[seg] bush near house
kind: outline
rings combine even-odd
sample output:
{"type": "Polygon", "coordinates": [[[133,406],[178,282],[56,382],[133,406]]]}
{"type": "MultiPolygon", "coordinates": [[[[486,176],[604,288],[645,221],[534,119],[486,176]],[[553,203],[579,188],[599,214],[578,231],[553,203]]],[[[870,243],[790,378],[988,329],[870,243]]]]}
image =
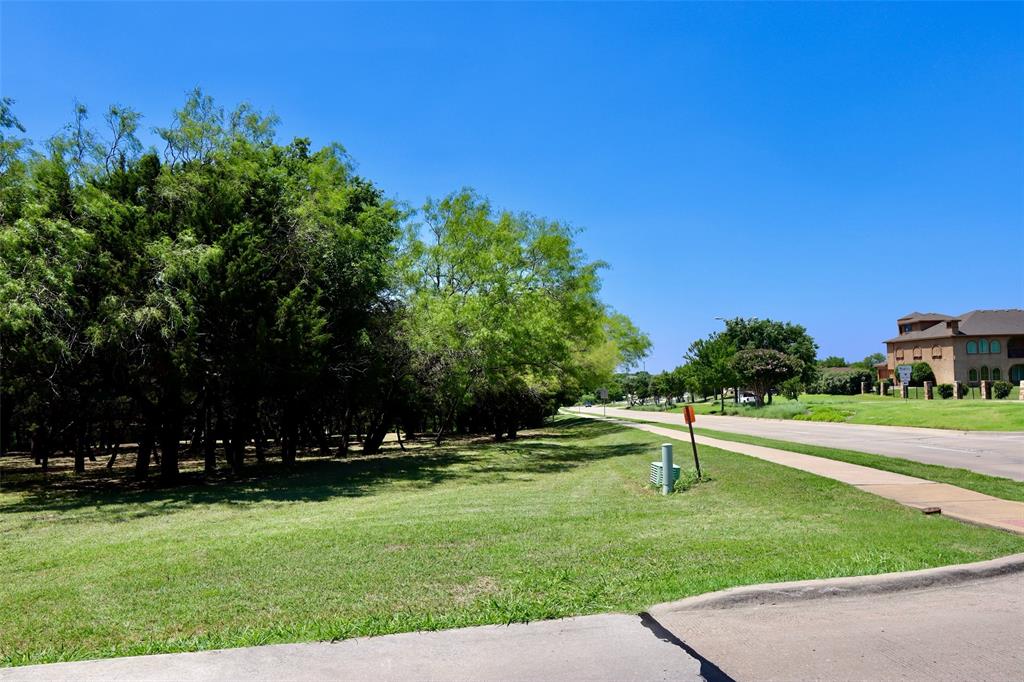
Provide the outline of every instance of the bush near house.
{"type": "Polygon", "coordinates": [[[954,388],[952,384],[940,384],[935,387],[935,390],[942,399],[949,399],[953,397],[954,393],[954,388]]]}
{"type": "Polygon", "coordinates": [[[924,382],[928,381],[935,382],[935,376],[933,371],[929,364],[925,362],[917,362],[912,365],[911,379],[912,383],[919,385],[923,385],[924,382]]]}
{"type": "Polygon", "coordinates": [[[997,399],[1004,399],[1009,395],[1014,385],[1007,381],[1001,380],[999,381],[995,381],[992,386],[993,397],[997,399]]]}
{"type": "Polygon", "coordinates": [[[848,395],[855,395],[860,393],[861,382],[867,382],[870,386],[872,382],[871,370],[855,368],[841,368],[833,369],[822,369],[816,380],[808,387],[807,392],[813,394],[848,395]]]}

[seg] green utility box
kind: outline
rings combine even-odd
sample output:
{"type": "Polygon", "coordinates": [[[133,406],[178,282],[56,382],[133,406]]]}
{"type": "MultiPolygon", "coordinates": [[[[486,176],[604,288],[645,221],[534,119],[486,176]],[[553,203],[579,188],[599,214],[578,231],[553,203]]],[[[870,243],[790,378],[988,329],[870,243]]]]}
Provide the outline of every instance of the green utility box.
{"type": "MultiPolygon", "coordinates": [[[[661,461],[651,462],[650,471],[650,483],[660,486],[663,485],[663,466],[661,461]]],[[[681,470],[679,466],[672,464],[672,480],[673,484],[679,480],[681,470]]]]}

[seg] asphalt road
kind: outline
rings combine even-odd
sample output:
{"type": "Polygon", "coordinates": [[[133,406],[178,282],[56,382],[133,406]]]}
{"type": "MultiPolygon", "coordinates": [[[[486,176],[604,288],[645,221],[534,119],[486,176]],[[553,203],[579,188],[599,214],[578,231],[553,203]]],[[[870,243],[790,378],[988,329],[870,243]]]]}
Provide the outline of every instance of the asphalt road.
{"type": "MultiPolygon", "coordinates": [[[[697,415],[696,426],[721,431],[903,458],[943,466],[965,468],[981,473],[1024,481],[1024,432],[969,432],[935,429],[822,422],[811,422],[708,415],[697,415]]],[[[607,416],[663,423],[682,424],[682,416],[678,414],[607,408],[607,416]]],[[[601,407],[571,409],[600,415],[604,413],[601,407]]]]}

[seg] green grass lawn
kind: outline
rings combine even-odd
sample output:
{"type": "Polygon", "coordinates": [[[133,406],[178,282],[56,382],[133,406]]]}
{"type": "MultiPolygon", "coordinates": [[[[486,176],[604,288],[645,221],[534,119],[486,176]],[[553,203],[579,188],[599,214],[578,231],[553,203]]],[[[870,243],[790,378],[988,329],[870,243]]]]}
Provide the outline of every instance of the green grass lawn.
{"type": "MultiPolygon", "coordinates": [[[[695,427],[695,433],[718,439],[776,448],[836,460],[949,484],[1005,499],[1024,502],[1024,483],[1007,478],[990,476],[963,469],[923,463],[900,458],[772,439],[695,427]]],[[[648,422],[638,419],[637,421],[688,433],[686,426],[656,422],[648,422]]]]}
{"type": "MultiPolygon", "coordinates": [[[[758,408],[734,405],[727,397],[724,414],[766,418],[845,422],[863,424],[910,426],[961,430],[1024,431],[1024,401],[1016,400],[909,400],[873,395],[838,396],[804,394],[796,402],[780,396],[774,397],[773,404],[758,408]]],[[[694,404],[696,412],[703,414],[722,414],[720,403],[708,401],[694,404]]],[[[679,404],[670,407],[649,405],[634,405],[633,411],[680,411],[679,404]]]]}
{"type": "Polygon", "coordinates": [[[663,438],[608,423],[562,416],[548,429],[512,443],[465,443],[365,458],[302,461],[291,473],[227,484],[118,492],[95,486],[83,491],[56,475],[47,488],[24,481],[0,491],[0,556],[5,557],[0,603],[0,662],[9,665],[99,657],[336,638],[616,611],[637,612],[655,603],[742,584],[907,570],[995,557],[1024,550],[1024,538],[922,514],[833,481],[736,454],[704,448],[702,462],[712,480],[666,499],[646,486],[647,468],[663,438]]]}

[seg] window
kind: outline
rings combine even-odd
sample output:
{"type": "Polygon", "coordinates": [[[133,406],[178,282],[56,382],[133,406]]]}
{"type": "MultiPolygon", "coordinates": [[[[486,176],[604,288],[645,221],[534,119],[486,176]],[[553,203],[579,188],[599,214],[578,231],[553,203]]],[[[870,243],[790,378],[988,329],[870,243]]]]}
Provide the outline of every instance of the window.
{"type": "Polygon", "coordinates": [[[977,370],[973,368],[969,370],[969,381],[973,382],[978,380],[978,374],[977,370]]]}
{"type": "Polygon", "coordinates": [[[991,371],[991,376],[993,381],[999,381],[1001,378],[1001,373],[999,368],[993,368],[991,371]]]}
{"type": "Polygon", "coordinates": [[[978,343],[978,353],[989,353],[989,347],[988,340],[982,338],[978,343]]]}
{"type": "Polygon", "coordinates": [[[1001,353],[1001,345],[999,340],[990,340],[990,353],[997,354],[1001,353]]]}
{"type": "Polygon", "coordinates": [[[933,346],[931,354],[932,359],[941,359],[942,355],[942,348],[939,346],[933,346]]]}
{"type": "Polygon", "coordinates": [[[983,366],[980,373],[980,377],[983,382],[989,380],[989,370],[987,366],[983,366]]]}
{"type": "Polygon", "coordinates": [[[966,346],[966,350],[967,354],[976,354],[978,351],[977,343],[974,341],[968,341],[966,346]]]}
{"type": "Polygon", "coordinates": [[[912,328],[912,325],[908,324],[906,324],[901,326],[901,333],[907,333],[911,332],[912,328]]]}
{"type": "Polygon", "coordinates": [[[915,347],[913,350],[913,359],[918,360],[922,359],[923,355],[923,351],[922,351],[921,347],[915,347]]]}
{"type": "Polygon", "coordinates": [[[896,349],[895,352],[895,359],[898,360],[903,360],[904,358],[904,350],[902,349],[896,349]]]}

